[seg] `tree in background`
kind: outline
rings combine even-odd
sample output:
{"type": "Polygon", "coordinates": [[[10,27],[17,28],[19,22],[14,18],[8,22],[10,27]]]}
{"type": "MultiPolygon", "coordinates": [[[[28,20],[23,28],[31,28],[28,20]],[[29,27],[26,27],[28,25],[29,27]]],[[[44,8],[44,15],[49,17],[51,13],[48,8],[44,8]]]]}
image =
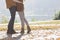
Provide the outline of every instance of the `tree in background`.
{"type": "Polygon", "coordinates": [[[2,16],[2,22],[0,23],[8,23],[8,21],[7,16],[2,16]]]}
{"type": "Polygon", "coordinates": [[[54,21],[55,20],[60,20],[60,11],[58,11],[55,15],[54,21]]]}
{"type": "Polygon", "coordinates": [[[18,21],[19,20],[15,19],[15,23],[18,23],[18,21]]]}
{"type": "Polygon", "coordinates": [[[33,17],[31,21],[33,22],[36,21],[35,17],[34,19],[33,17]]]}

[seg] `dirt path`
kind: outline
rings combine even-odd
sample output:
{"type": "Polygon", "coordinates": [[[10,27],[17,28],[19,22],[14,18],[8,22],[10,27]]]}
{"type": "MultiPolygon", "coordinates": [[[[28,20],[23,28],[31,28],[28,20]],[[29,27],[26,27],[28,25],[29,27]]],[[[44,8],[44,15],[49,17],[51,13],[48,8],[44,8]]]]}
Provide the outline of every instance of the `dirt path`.
{"type": "MultiPolygon", "coordinates": [[[[11,40],[60,40],[60,29],[56,30],[32,30],[30,34],[26,34],[26,30],[24,34],[25,35],[21,35],[20,33],[12,35],[12,38],[11,35],[8,35],[7,37],[6,32],[7,31],[0,31],[0,40],[8,40],[8,38],[11,40]]],[[[18,30],[18,32],[19,32],[19,31],[18,30]]]]}

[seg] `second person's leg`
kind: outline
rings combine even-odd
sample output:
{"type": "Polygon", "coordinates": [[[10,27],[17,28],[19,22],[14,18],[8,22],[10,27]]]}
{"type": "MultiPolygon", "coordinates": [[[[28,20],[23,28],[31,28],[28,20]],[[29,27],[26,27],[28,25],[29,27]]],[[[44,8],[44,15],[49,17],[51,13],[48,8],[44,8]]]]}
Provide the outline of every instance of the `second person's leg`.
{"type": "Polygon", "coordinates": [[[24,13],[23,11],[24,22],[25,22],[27,26],[27,31],[28,29],[27,33],[30,33],[31,30],[29,25],[28,22],[25,17],[24,13]]]}
{"type": "Polygon", "coordinates": [[[29,33],[31,30],[29,25],[26,19],[25,18],[24,12],[19,12],[19,14],[21,21],[22,28],[20,29],[24,31],[24,21],[26,23],[28,31],[27,33],[29,33]]]}
{"type": "Polygon", "coordinates": [[[21,20],[21,27],[22,25],[21,30],[21,34],[25,33],[24,32],[24,16],[23,12],[18,12],[19,16],[21,20]]]}

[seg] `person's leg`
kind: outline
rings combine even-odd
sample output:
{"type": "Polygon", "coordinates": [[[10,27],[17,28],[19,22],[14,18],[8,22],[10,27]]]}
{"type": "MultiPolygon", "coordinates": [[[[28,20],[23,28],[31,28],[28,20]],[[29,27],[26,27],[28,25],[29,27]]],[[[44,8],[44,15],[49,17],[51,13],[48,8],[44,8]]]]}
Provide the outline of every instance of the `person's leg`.
{"type": "Polygon", "coordinates": [[[24,16],[23,12],[18,12],[19,16],[21,20],[21,27],[22,25],[21,30],[21,34],[25,33],[24,32],[24,16]]]}
{"type": "Polygon", "coordinates": [[[27,21],[25,18],[24,12],[19,12],[19,15],[21,19],[21,22],[22,28],[20,29],[24,29],[24,21],[26,23],[28,31],[27,33],[29,33],[31,30],[27,21]]]}
{"type": "Polygon", "coordinates": [[[17,33],[15,32],[13,26],[14,28],[14,23],[16,11],[16,7],[12,6],[14,7],[12,7],[9,9],[11,16],[8,26],[7,34],[12,34],[17,33]]]}
{"type": "Polygon", "coordinates": [[[31,30],[27,20],[24,18],[24,22],[26,23],[28,32],[27,32],[28,34],[31,30]]]}
{"type": "Polygon", "coordinates": [[[26,23],[28,32],[27,32],[28,34],[31,30],[29,25],[28,22],[25,17],[24,13],[23,11],[24,22],[26,23]]]}

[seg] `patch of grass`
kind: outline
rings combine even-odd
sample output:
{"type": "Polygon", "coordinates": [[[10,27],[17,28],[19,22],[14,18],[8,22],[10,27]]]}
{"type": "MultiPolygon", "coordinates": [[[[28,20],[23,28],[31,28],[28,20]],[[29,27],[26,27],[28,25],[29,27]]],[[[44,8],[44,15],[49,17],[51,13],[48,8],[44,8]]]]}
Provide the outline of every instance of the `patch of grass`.
{"type": "Polygon", "coordinates": [[[40,22],[37,24],[60,24],[60,20],[54,20],[50,21],[44,22],[40,22]]]}
{"type": "MultiPolygon", "coordinates": [[[[31,26],[29,27],[33,30],[41,30],[41,29],[45,30],[46,28],[46,30],[51,29],[56,29],[60,28],[60,27],[56,26],[31,26]]],[[[6,31],[7,29],[7,27],[0,27],[0,31],[6,31]]],[[[21,30],[21,26],[15,26],[14,29],[17,30],[21,30]]],[[[27,30],[27,27],[25,25],[25,30],[27,30]]]]}
{"type": "MultiPolygon", "coordinates": [[[[60,28],[60,26],[55,26],[57,25],[53,26],[35,26],[35,23],[34,25],[30,25],[30,28],[33,30],[37,30],[44,29],[42,30],[47,29],[45,30],[52,29],[56,29],[60,28]]],[[[49,21],[45,22],[37,22],[36,24],[40,25],[43,24],[60,24],[60,20],[53,20],[55,21],[51,21],[47,22],[49,21]]],[[[14,27],[15,30],[21,30],[21,25],[19,24],[15,24],[14,27]]],[[[3,31],[7,30],[7,25],[3,26],[3,25],[0,27],[0,31],[3,31]]],[[[26,25],[25,24],[25,29],[27,29],[26,25]]]]}

